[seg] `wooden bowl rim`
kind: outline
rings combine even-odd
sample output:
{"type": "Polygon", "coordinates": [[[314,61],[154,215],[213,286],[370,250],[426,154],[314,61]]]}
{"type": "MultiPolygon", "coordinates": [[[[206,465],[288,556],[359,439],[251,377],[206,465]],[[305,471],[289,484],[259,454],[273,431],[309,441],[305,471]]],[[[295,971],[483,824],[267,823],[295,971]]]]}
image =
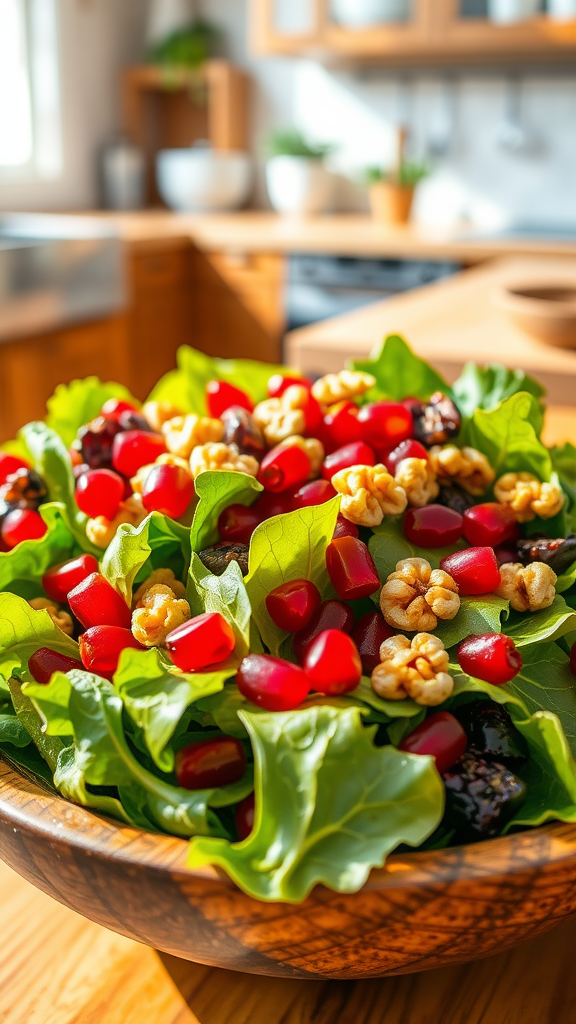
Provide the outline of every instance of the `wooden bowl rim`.
{"type": "Polygon", "coordinates": [[[496,304],[507,311],[524,315],[552,319],[569,319],[576,318],[576,282],[566,280],[549,281],[536,280],[525,280],[521,282],[508,282],[497,287],[492,295],[496,304]],[[571,291],[575,297],[571,300],[552,299],[521,294],[531,290],[546,290],[571,291]]]}
{"type": "MultiPolygon", "coordinates": [[[[189,882],[195,878],[217,880],[224,889],[238,889],[225,872],[209,867],[193,870],[186,865],[188,840],[139,830],[70,802],[45,787],[33,776],[14,765],[0,752],[0,825],[41,837],[49,844],[75,848],[93,858],[121,863],[129,867],[169,873],[176,881],[189,882]]],[[[538,828],[491,840],[443,850],[390,855],[384,868],[373,869],[362,891],[430,885],[431,875],[437,883],[462,882],[501,877],[504,864],[506,876],[575,858],[576,824],[552,823],[538,828]]]]}

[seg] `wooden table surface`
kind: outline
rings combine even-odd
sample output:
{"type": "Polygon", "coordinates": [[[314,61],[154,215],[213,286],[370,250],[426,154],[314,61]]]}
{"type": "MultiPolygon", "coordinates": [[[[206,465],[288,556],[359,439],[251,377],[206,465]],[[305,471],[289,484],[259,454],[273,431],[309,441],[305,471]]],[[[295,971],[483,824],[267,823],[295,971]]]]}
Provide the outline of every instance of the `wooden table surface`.
{"type": "Polygon", "coordinates": [[[97,926],[61,906],[0,864],[0,1024],[569,1024],[576,1020],[576,981],[572,964],[576,945],[576,920],[562,925],[550,934],[507,953],[467,965],[398,978],[355,982],[303,982],[258,978],[191,964],[152,950],[97,926]]]}

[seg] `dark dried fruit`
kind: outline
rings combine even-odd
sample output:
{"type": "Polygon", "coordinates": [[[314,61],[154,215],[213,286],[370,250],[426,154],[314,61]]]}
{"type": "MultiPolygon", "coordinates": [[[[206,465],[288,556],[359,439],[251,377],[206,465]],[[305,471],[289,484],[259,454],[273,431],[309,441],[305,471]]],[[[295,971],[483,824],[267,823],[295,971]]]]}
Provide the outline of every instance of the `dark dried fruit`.
{"type": "Polygon", "coordinates": [[[199,558],[208,570],[217,576],[221,576],[232,561],[236,561],[239,565],[243,576],[248,575],[248,563],[249,545],[228,542],[224,542],[219,544],[209,547],[199,552],[199,558]]]}
{"type": "Polygon", "coordinates": [[[78,439],[74,446],[79,450],[83,462],[92,469],[112,467],[112,447],[115,436],[123,431],[118,421],[103,417],[99,417],[80,429],[78,433],[78,439]]]}
{"type": "Polygon", "coordinates": [[[8,476],[6,482],[0,489],[0,499],[12,508],[28,509],[37,510],[42,503],[47,500],[47,487],[42,478],[32,469],[23,468],[8,476]]]}
{"type": "Polygon", "coordinates": [[[123,432],[136,430],[149,432],[153,432],[153,429],[143,415],[133,410],[125,410],[118,418],[118,422],[123,432]]]}
{"type": "Polygon", "coordinates": [[[518,541],[518,559],[522,564],[527,565],[535,561],[540,561],[550,566],[557,575],[561,575],[571,567],[576,560],[576,536],[572,534],[565,538],[550,539],[544,536],[540,537],[532,537],[528,539],[518,541]]]}
{"type": "Polygon", "coordinates": [[[453,711],[467,735],[471,752],[484,759],[497,762],[515,770],[521,768],[528,758],[528,749],[525,739],[515,727],[510,716],[504,707],[481,700],[475,700],[453,711]]]}
{"type": "Polygon", "coordinates": [[[455,843],[473,842],[498,836],[506,824],[514,817],[525,798],[526,790],[523,782],[502,764],[488,761],[467,752],[451,770],[443,774],[446,796],[446,807],[443,825],[453,830],[455,843]]]}
{"type": "Polygon", "coordinates": [[[222,414],[222,421],[224,425],[224,433],[223,440],[225,444],[235,445],[241,454],[250,455],[260,460],[266,451],[266,445],[263,435],[249,412],[239,406],[232,406],[222,414]]]}
{"type": "Polygon", "coordinates": [[[443,444],[458,435],[461,427],[461,416],[455,405],[449,397],[440,392],[435,392],[427,404],[422,404],[419,410],[414,408],[413,413],[415,436],[422,444],[429,448],[435,445],[443,444]]]}
{"type": "Polygon", "coordinates": [[[449,508],[457,512],[462,515],[470,508],[474,506],[476,502],[474,498],[462,489],[454,485],[441,486],[438,498],[436,499],[437,503],[449,508]]]}

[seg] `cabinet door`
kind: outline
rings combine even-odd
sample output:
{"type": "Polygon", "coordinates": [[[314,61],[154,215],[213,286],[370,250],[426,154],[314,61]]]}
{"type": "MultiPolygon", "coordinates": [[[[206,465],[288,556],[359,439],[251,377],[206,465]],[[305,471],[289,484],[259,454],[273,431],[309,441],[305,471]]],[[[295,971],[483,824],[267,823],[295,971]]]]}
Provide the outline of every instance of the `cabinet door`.
{"type": "Polygon", "coordinates": [[[250,0],[250,28],[252,49],[257,53],[265,54],[276,53],[295,53],[318,46],[320,42],[328,0],[250,0]]]}

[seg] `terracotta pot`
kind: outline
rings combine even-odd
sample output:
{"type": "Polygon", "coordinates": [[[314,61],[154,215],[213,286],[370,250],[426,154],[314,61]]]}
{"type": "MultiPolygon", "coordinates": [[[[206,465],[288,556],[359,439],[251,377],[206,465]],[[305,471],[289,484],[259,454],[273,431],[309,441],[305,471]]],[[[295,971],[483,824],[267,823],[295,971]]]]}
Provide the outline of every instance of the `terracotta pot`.
{"type": "Polygon", "coordinates": [[[369,192],[373,218],[386,224],[403,224],[409,221],[413,203],[415,186],[405,186],[383,181],[371,184],[369,192]]]}

